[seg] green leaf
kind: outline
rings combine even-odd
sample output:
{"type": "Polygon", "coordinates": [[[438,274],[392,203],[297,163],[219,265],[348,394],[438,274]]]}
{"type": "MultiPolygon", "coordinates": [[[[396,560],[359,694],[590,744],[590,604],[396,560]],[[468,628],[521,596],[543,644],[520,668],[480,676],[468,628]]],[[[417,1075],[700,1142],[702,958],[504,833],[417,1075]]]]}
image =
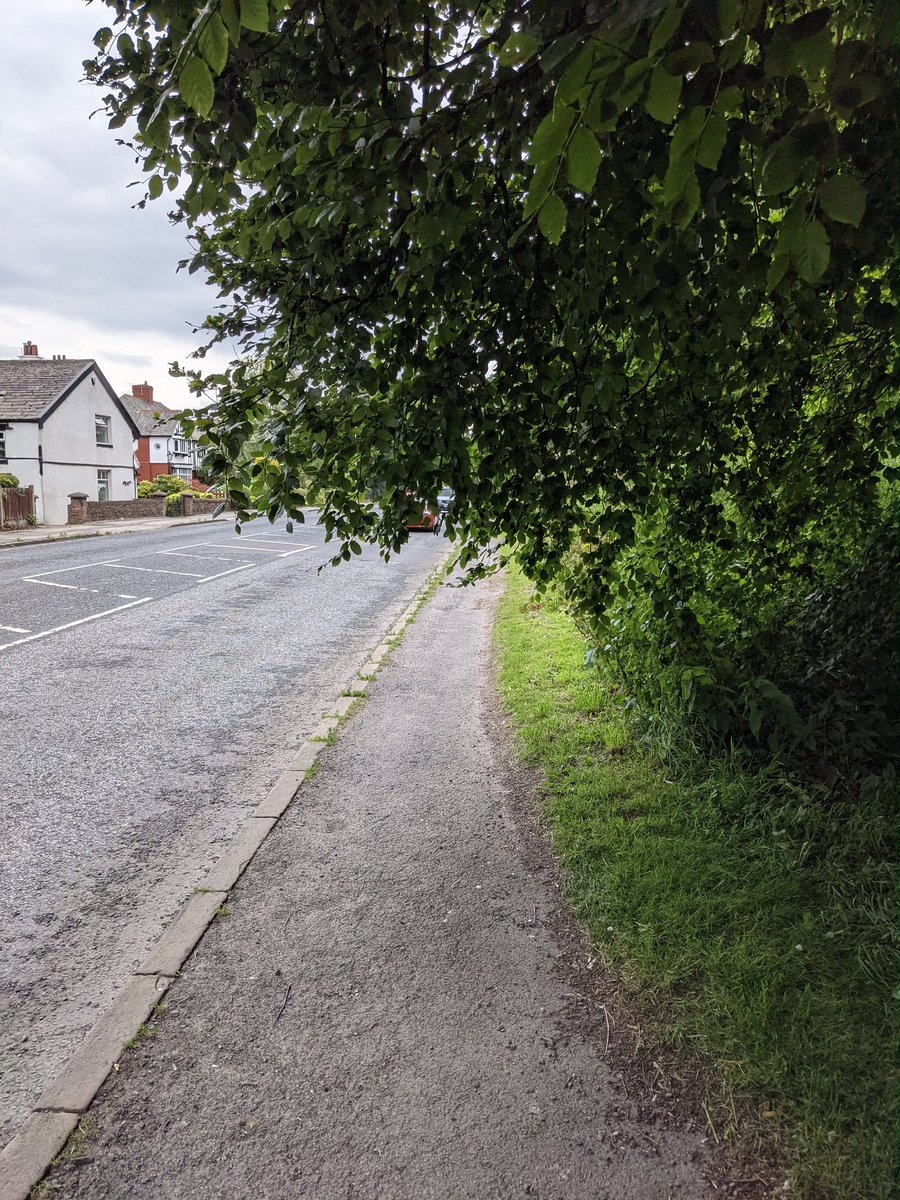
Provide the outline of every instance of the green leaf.
{"type": "Polygon", "coordinates": [[[817,199],[822,209],[832,220],[858,227],[864,214],[867,200],[866,188],[855,178],[847,175],[837,175],[823,182],[817,193],[817,199]]]}
{"type": "Polygon", "coordinates": [[[651,74],[649,87],[645,102],[645,107],[648,114],[656,120],[668,124],[673,121],[678,110],[683,83],[683,77],[679,75],[672,75],[657,66],[651,74]]]}
{"type": "Polygon", "coordinates": [[[684,230],[689,225],[698,209],[701,200],[699,185],[695,174],[691,171],[681,196],[675,206],[672,219],[677,228],[684,230]]]}
{"type": "Polygon", "coordinates": [[[824,274],[830,260],[830,243],[824,226],[819,221],[814,219],[803,225],[794,240],[792,247],[792,259],[798,274],[809,283],[816,283],[824,274]]]}
{"type": "Polygon", "coordinates": [[[562,200],[556,194],[550,194],[538,214],[538,226],[546,238],[553,244],[557,244],[560,240],[566,226],[567,218],[567,210],[562,200]]]}
{"type": "Polygon", "coordinates": [[[834,56],[834,47],[831,30],[827,25],[813,36],[806,39],[798,45],[797,52],[803,66],[810,77],[815,78],[830,67],[834,56]]]}
{"type": "Polygon", "coordinates": [[[220,14],[227,31],[230,42],[234,45],[238,44],[240,37],[240,18],[238,0],[220,0],[220,14]]]}
{"type": "Polygon", "coordinates": [[[529,60],[536,52],[539,44],[536,38],[524,32],[517,32],[510,36],[499,51],[499,65],[505,67],[514,67],[522,64],[529,60]]]}
{"type": "Polygon", "coordinates": [[[553,182],[555,174],[555,164],[552,160],[541,164],[536,169],[529,187],[523,212],[523,219],[527,221],[531,215],[540,208],[548,194],[553,182]]]}
{"type": "Polygon", "coordinates": [[[777,195],[791,188],[796,182],[799,176],[802,164],[797,145],[792,137],[788,136],[775,143],[762,165],[762,191],[764,195],[777,195]]]}
{"type": "Polygon", "coordinates": [[[717,23],[719,35],[723,41],[729,39],[740,26],[742,11],[744,7],[742,0],[717,0],[717,23]]]}
{"type": "Polygon", "coordinates": [[[205,23],[199,38],[199,47],[203,57],[213,72],[218,75],[223,69],[227,60],[228,48],[228,32],[222,19],[218,13],[214,12],[205,23]]]}
{"type": "Polygon", "coordinates": [[[575,116],[574,111],[570,108],[563,106],[554,108],[540,123],[535,133],[530,150],[530,160],[535,163],[541,163],[560,155],[575,116]]]}
{"type": "Polygon", "coordinates": [[[585,84],[588,71],[593,61],[593,46],[587,45],[565,71],[557,86],[555,97],[555,103],[562,105],[567,105],[574,102],[580,90],[585,84]]]}
{"type": "Polygon", "coordinates": [[[570,140],[567,155],[568,178],[573,187],[587,195],[593,190],[600,162],[601,153],[597,139],[591,131],[581,124],[575,131],[570,140]]]}
{"type": "Polygon", "coordinates": [[[679,5],[666,8],[657,24],[651,37],[648,54],[653,56],[670,43],[680,24],[682,16],[682,10],[679,5]]]}
{"type": "Polygon", "coordinates": [[[719,113],[712,113],[707,121],[699,141],[696,154],[696,161],[701,165],[711,170],[716,170],[725,142],[727,134],[727,124],[724,116],[719,113]]]}
{"type": "Polygon", "coordinates": [[[182,71],[179,80],[179,91],[185,103],[205,118],[209,113],[214,99],[214,83],[208,67],[202,59],[191,55],[182,71]]]}
{"type": "Polygon", "coordinates": [[[163,183],[161,177],[157,175],[152,175],[148,182],[148,191],[151,199],[156,199],[163,193],[163,183]]]}
{"type": "Polygon", "coordinates": [[[768,291],[772,291],[780,283],[784,276],[790,263],[790,256],[787,254],[776,254],[772,260],[768,270],[766,283],[768,291]]]}
{"type": "Polygon", "coordinates": [[[264,33],[268,31],[269,9],[268,0],[240,0],[240,22],[243,27],[250,30],[264,33]]]}

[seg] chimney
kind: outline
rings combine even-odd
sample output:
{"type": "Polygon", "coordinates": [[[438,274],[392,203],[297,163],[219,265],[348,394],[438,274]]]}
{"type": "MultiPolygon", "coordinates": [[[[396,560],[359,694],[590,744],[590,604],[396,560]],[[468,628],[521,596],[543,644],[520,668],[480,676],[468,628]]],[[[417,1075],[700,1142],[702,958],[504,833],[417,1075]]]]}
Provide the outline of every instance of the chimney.
{"type": "Polygon", "coordinates": [[[23,344],[23,348],[21,358],[38,358],[38,347],[30,341],[28,341],[23,344]]]}
{"type": "Polygon", "coordinates": [[[153,386],[148,384],[146,381],[142,384],[132,385],[132,395],[148,403],[153,403],[153,386]]]}

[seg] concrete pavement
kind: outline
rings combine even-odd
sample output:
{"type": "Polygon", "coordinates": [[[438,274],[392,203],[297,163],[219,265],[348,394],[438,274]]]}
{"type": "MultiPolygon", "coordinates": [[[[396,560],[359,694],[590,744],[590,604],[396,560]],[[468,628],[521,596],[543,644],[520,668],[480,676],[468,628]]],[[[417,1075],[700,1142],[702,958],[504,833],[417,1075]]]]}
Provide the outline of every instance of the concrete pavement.
{"type": "MultiPolygon", "coordinates": [[[[208,898],[218,914],[177,978],[165,975],[165,1010],[151,1016],[152,1033],[122,1052],[72,1144],[51,1172],[41,1195],[86,1200],[238,1200],[250,1196],[276,1200],[509,1200],[702,1200],[715,1194],[711,1148],[685,1112],[659,1105],[641,1081],[620,1082],[609,1059],[609,1038],[579,983],[585,948],[560,902],[556,877],[529,815],[523,820],[490,687],[490,636],[495,582],[472,589],[440,588],[391,654],[362,708],[343,726],[228,896],[208,898]]],[[[51,1141],[79,1120],[75,1112],[46,1112],[51,1141]]],[[[136,1013],[148,1016],[153,998],[141,997],[136,1013]]],[[[385,656],[384,649],[370,659],[368,676],[385,656]]]]}

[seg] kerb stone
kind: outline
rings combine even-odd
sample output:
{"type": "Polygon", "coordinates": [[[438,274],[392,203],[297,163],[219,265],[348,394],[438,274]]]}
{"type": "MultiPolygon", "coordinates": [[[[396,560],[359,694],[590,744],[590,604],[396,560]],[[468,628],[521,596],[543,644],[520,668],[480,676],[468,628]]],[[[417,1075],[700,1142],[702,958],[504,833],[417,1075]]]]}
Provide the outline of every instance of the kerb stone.
{"type": "Polygon", "coordinates": [[[115,1062],[120,1058],[125,1042],[133,1036],[165,993],[170,981],[153,975],[131,977],[110,1008],[94,1025],[61,1072],[46,1088],[35,1105],[36,1111],[47,1110],[81,1113],[86,1110],[115,1062]]]}
{"type": "Polygon", "coordinates": [[[68,1112],[44,1112],[31,1114],[19,1132],[0,1152],[0,1200],[28,1200],[32,1188],[41,1178],[80,1120],[79,1114],[68,1112]]]}

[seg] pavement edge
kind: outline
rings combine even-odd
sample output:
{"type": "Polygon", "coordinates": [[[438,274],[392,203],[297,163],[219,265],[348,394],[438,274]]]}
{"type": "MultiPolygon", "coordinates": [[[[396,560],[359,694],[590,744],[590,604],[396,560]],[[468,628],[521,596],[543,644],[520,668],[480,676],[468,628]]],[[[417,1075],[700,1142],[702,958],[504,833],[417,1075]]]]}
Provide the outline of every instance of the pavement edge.
{"type": "Polygon", "coordinates": [[[58,1074],[50,1080],[18,1133],[0,1151],[0,1200],[27,1200],[60,1154],[128,1042],[141,1027],[227,901],[228,894],[316,768],[321,751],[336,740],[337,732],[365,701],[371,685],[408,627],[448,573],[448,564],[454,552],[452,546],[425,579],[399,617],[391,625],[340,692],[256,810],[245,819],[200,886],[196,887],[142,963],[132,972],[110,1008],[98,1019],[58,1074]]]}

